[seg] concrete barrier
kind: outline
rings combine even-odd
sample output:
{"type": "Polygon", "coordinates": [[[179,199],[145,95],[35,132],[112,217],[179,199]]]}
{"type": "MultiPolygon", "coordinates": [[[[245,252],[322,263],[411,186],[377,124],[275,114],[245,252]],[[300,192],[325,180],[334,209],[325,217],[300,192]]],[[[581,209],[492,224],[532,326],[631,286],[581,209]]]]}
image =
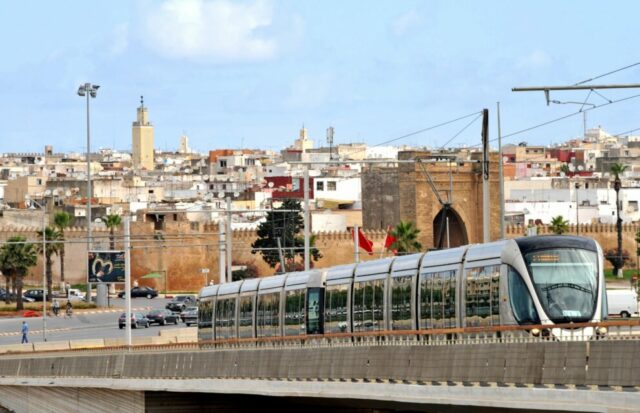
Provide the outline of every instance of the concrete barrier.
{"type": "Polygon", "coordinates": [[[33,352],[33,343],[29,343],[25,344],[19,344],[1,345],[0,348],[0,354],[11,353],[33,352]]]}
{"type": "Polygon", "coordinates": [[[105,338],[103,339],[105,347],[113,347],[124,346],[125,344],[125,339],[123,338],[105,338]]]}
{"type": "Polygon", "coordinates": [[[83,339],[81,340],[75,340],[69,341],[69,347],[72,349],[81,349],[100,348],[105,346],[104,339],[83,339]]]}
{"type": "Polygon", "coordinates": [[[197,328],[179,328],[175,329],[164,329],[160,330],[159,335],[160,336],[190,336],[197,337],[197,328]]]}
{"type": "Polygon", "coordinates": [[[69,341],[53,341],[51,342],[37,342],[33,343],[34,351],[45,351],[66,350],[70,350],[69,341]]]}

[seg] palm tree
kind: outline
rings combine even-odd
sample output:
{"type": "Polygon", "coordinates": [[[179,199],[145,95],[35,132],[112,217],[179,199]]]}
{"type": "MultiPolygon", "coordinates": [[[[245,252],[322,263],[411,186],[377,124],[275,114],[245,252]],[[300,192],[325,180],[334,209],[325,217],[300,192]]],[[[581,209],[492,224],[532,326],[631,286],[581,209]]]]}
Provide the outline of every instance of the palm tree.
{"type": "Polygon", "coordinates": [[[20,236],[15,236],[8,239],[7,243],[0,247],[0,266],[4,274],[7,278],[7,295],[9,295],[9,279],[11,278],[16,288],[16,293],[17,301],[16,310],[23,310],[22,294],[23,278],[27,273],[29,268],[37,264],[37,250],[33,243],[26,242],[26,237],[20,236]]]}
{"type": "MultiPolygon", "coordinates": [[[[52,268],[53,264],[52,259],[53,254],[58,255],[60,250],[60,244],[61,237],[60,232],[53,228],[47,226],[44,231],[45,240],[44,244],[45,252],[44,251],[45,259],[45,269],[47,284],[47,300],[51,299],[52,293],[52,268]]],[[[38,244],[38,250],[40,254],[42,254],[43,246],[42,244],[38,244]]],[[[42,240],[42,232],[38,235],[42,240]]]]}
{"type": "Polygon", "coordinates": [[[559,216],[553,217],[550,226],[550,230],[555,234],[560,235],[568,231],[568,221],[564,219],[560,214],[559,216]]]}
{"type": "Polygon", "coordinates": [[[115,250],[115,241],[114,237],[115,237],[114,233],[115,229],[121,225],[122,221],[120,215],[116,214],[109,214],[100,218],[100,219],[110,231],[109,237],[110,243],[110,250],[115,250]]]}
{"type": "Polygon", "coordinates": [[[422,245],[417,241],[417,237],[420,231],[411,221],[400,221],[391,232],[391,236],[395,238],[395,240],[389,249],[395,250],[400,254],[404,253],[417,252],[422,249],[422,245]]]}
{"type": "Polygon", "coordinates": [[[60,260],[60,280],[63,286],[64,285],[65,277],[64,267],[65,263],[65,247],[64,240],[65,242],[64,230],[69,227],[71,222],[72,216],[68,213],[64,211],[60,211],[55,213],[54,218],[54,225],[60,233],[60,239],[62,242],[60,245],[59,252],[58,252],[60,260]]]}
{"type": "Polygon", "coordinates": [[[610,171],[614,176],[614,189],[616,193],[616,206],[617,218],[616,222],[617,234],[617,244],[618,258],[617,264],[614,269],[617,273],[619,278],[623,277],[621,269],[622,267],[622,220],[620,217],[620,213],[619,192],[621,188],[621,184],[620,175],[624,173],[629,167],[629,165],[625,165],[617,162],[611,165],[610,171]]]}

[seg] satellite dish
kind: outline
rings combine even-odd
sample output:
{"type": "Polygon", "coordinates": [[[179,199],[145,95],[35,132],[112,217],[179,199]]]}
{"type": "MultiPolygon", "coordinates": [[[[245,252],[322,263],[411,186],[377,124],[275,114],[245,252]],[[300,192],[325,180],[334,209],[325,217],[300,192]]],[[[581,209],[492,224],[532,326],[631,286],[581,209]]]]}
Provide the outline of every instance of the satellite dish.
{"type": "Polygon", "coordinates": [[[53,196],[59,196],[60,194],[60,190],[58,189],[54,189],[53,192],[53,196]]]}
{"type": "Polygon", "coordinates": [[[274,184],[273,180],[272,182],[271,180],[268,184],[268,185],[269,188],[273,188],[274,184]]]}
{"type": "Polygon", "coordinates": [[[238,192],[234,192],[234,197],[239,197],[240,193],[238,192]]]}
{"type": "Polygon", "coordinates": [[[579,170],[577,171],[583,171],[584,169],[585,168],[581,165],[579,165],[577,169],[579,170]]]}
{"type": "Polygon", "coordinates": [[[44,195],[47,196],[51,196],[52,193],[51,190],[48,189],[44,191],[44,195]]]}
{"type": "Polygon", "coordinates": [[[65,191],[65,196],[69,197],[70,195],[71,197],[71,192],[72,191],[69,190],[65,191]]]}
{"type": "Polygon", "coordinates": [[[573,172],[575,170],[575,166],[573,164],[569,164],[568,166],[569,170],[573,172]]]}
{"type": "Polygon", "coordinates": [[[30,209],[32,209],[32,205],[30,199],[25,199],[24,204],[25,208],[30,209]]]}
{"type": "Polygon", "coordinates": [[[223,191],[219,191],[221,192],[218,192],[217,197],[219,198],[223,198],[225,197],[225,193],[223,191]]]}

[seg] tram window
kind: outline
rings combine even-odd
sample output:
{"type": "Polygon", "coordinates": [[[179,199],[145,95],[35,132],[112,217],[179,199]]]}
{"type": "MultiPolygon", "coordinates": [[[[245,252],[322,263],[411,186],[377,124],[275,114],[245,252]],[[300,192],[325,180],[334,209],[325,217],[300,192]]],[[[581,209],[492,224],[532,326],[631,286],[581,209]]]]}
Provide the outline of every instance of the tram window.
{"type": "Polygon", "coordinates": [[[257,320],[257,337],[267,337],[279,335],[279,315],[280,293],[263,294],[258,296],[257,313],[256,322],[257,320]]]}
{"type": "Polygon", "coordinates": [[[294,335],[304,334],[304,323],[305,295],[305,289],[298,289],[296,290],[291,290],[286,292],[284,321],[285,335],[289,336],[294,335]]]}
{"type": "Polygon", "coordinates": [[[213,339],[212,319],[213,313],[213,298],[205,298],[200,301],[198,311],[198,328],[199,326],[198,336],[199,340],[209,340],[213,339]]]}
{"type": "Polygon", "coordinates": [[[327,286],[326,290],[325,309],[325,333],[331,333],[345,332],[348,330],[347,321],[347,303],[349,287],[349,284],[341,284],[339,285],[335,285],[327,286]]]}
{"type": "Polygon", "coordinates": [[[499,324],[499,265],[489,266],[470,268],[466,270],[466,291],[465,295],[466,321],[466,326],[487,326],[499,324]]]}
{"type": "Polygon", "coordinates": [[[516,320],[519,324],[539,324],[540,320],[533,301],[528,289],[521,276],[516,270],[509,266],[508,269],[508,287],[511,306],[516,320]]]}
{"type": "Polygon", "coordinates": [[[384,291],[384,280],[372,280],[374,281],[359,282],[354,285],[354,331],[376,331],[384,329],[384,317],[383,313],[384,291]]]}
{"type": "Polygon", "coordinates": [[[412,290],[412,276],[407,276],[403,277],[396,277],[391,280],[391,330],[407,330],[412,328],[411,302],[412,290]]]}
{"type": "Polygon", "coordinates": [[[216,328],[215,333],[217,339],[222,339],[231,338],[235,336],[234,326],[235,328],[235,298],[229,298],[216,301],[216,319],[215,324],[216,328]]]}
{"type": "Polygon", "coordinates": [[[251,338],[253,335],[253,296],[246,296],[240,298],[239,311],[239,338],[251,338]]]}
{"type": "Polygon", "coordinates": [[[456,305],[455,301],[456,291],[456,271],[452,270],[421,274],[420,283],[420,329],[435,328],[451,328],[456,326],[456,305]]]}
{"type": "Polygon", "coordinates": [[[434,273],[423,273],[420,277],[420,322],[419,329],[426,329],[433,328],[431,306],[432,308],[432,295],[431,290],[434,273]]]}

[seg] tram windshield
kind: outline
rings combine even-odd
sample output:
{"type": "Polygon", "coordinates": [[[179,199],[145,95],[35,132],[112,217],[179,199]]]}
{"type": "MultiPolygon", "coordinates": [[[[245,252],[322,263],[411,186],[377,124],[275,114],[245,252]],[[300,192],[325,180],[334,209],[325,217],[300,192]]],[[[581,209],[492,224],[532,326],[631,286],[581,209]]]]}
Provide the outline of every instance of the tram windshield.
{"type": "Polygon", "coordinates": [[[545,312],[554,323],[578,322],[586,322],[592,319],[596,307],[598,266],[596,252],[581,249],[561,248],[535,251],[525,255],[525,261],[534,284],[537,295],[545,312]]]}

